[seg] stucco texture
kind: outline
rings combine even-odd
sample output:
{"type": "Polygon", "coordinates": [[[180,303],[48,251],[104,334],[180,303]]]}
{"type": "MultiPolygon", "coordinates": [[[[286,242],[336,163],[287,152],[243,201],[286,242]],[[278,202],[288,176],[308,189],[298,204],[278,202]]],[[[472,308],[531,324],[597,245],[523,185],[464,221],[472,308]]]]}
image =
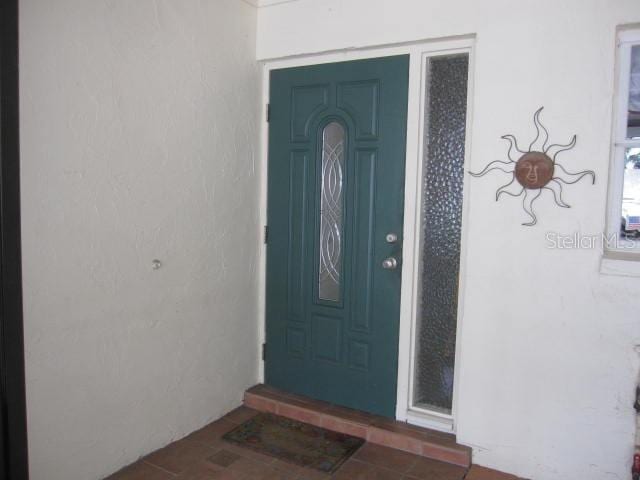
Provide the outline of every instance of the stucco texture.
{"type": "Polygon", "coordinates": [[[20,38],[23,258],[29,448],[32,480],[96,480],[211,421],[240,403],[243,390],[257,381],[257,258],[259,250],[257,153],[260,74],[255,61],[255,8],[239,0],[99,0],[21,0],[20,38]],[[161,269],[152,270],[152,259],[162,261],[161,269]]]}
{"type": "Polygon", "coordinates": [[[587,181],[565,188],[565,199],[573,208],[559,209],[547,194],[536,205],[540,222],[536,227],[520,226],[527,219],[518,200],[510,198],[494,202],[496,188],[510,180],[496,173],[470,181],[467,193],[469,209],[464,248],[466,255],[462,320],[459,327],[460,357],[455,423],[459,441],[474,447],[474,462],[537,480],[609,480],[629,478],[634,443],[635,413],[632,408],[639,364],[635,347],[639,342],[640,279],[609,276],[600,274],[601,249],[563,250],[548,248],[545,233],[599,235],[605,228],[613,103],[616,27],[640,21],[640,3],[636,0],[450,0],[301,0],[260,9],[258,21],[258,58],[264,59],[462,35],[475,35],[470,162],[468,169],[477,171],[493,160],[506,158],[507,145],[499,136],[512,132],[527,146],[536,135],[531,116],[541,106],[545,106],[543,118],[554,142],[563,142],[578,134],[577,147],[559,157],[564,167],[573,171],[592,169],[598,175],[595,187],[587,181]]]}

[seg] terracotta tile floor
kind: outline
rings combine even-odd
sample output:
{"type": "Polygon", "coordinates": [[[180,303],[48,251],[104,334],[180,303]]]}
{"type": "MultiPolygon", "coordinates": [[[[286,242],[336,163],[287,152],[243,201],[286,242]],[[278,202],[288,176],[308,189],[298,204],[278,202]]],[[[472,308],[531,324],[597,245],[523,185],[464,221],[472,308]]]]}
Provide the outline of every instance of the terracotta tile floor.
{"type": "MultiPolygon", "coordinates": [[[[474,474],[463,468],[377,445],[366,443],[331,476],[317,471],[303,468],[222,441],[220,436],[259,412],[245,407],[240,407],[229,414],[198,431],[151,454],[108,478],[108,480],[310,480],[323,479],[346,480],[461,480],[474,474]]],[[[515,477],[498,475],[472,477],[480,479],[507,480],[515,477]]]]}

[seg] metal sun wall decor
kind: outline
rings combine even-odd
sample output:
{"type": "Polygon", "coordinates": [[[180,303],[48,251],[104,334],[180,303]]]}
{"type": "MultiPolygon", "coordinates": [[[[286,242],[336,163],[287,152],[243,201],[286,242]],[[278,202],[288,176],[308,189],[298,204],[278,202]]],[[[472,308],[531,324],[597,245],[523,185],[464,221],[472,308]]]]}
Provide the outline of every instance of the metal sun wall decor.
{"type": "Polygon", "coordinates": [[[562,152],[570,150],[576,146],[577,135],[573,136],[570,142],[566,144],[549,144],[549,133],[540,120],[540,115],[544,107],[542,107],[535,112],[533,119],[537,134],[526,151],[521,150],[514,135],[505,135],[501,137],[509,142],[508,161],[498,160],[491,162],[480,172],[468,172],[475,177],[480,177],[494,170],[498,170],[512,175],[512,179],[507,183],[499,187],[496,191],[496,202],[504,194],[515,197],[523,196],[522,205],[531,220],[521,225],[532,226],[537,223],[537,216],[533,209],[533,204],[541,195],[544,189],[551,191],[556,205],[565,208],[571,208],[562,198],[563,190],[562,184],[569,185],[576,183],[586,176],[591,176],[592,184],[595,184],[595,172],[591,170],[586,170],[574,173],[568,171],[556,161],[557,156],[562,152]]]}

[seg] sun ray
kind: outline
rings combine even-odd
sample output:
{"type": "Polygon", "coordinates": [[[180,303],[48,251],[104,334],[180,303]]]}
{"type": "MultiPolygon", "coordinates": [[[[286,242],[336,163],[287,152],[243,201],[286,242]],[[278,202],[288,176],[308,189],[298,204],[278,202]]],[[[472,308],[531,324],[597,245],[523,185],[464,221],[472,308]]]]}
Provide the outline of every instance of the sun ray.
{"type": "Polygon", "coordinates": [[[519,197],[525,191],[524,187],[522,187],[518,193],[515,193],[507,189],[512,185],[517,182],[516,181],[515,176],[511,181],[506,184],[502,185],[496,192],[496,201],[498,201],[501,195],[504,194],[515,197],[519,197]]]}
{"type": "Polygon", "coordinates": [[[555,144],[548,146],[544,153],[548,155],[552,160],[555,164],[555,160],[558,154],[564,151],[570,150],[576,145],[577,137],[575,134],[570,142],[570,143],[563,145],[559,144],[555,144]]]}
{"type": "Polygon", "coordinates": [[[576,183],[586,176],[590,175],[592,180],[592,185],[595,184],[595,172],[591,170],[586,170],[579,172],[575,173],[567,171],[562,165],[556,163],[555,167],[561,170],[566,175],[570,177],[570,180],[565,180],[564,178],[557,176],[553,179],[561,182],[565,184],[574,184],[576,183]]]}
{"type": "Polygon", "coordinates": [[[517,161],[513,159],[512,155],[513,149],[521,155],[528,152],[526,152],[521,150],[520,149],[517,143],[517,139],[512,135],[505,135],[500,138],[507,140],[510,144],[508,152],[508,157],[511,162],[515,163],[517,161]]]}
{"type": "Polygon", "coordinates": [[[513,173],[513,165],[510,170],[504,170],[501,166],[497,166],[490,168],[493,164],[503,164],[509,166],[511,166],[514,162],[509,161],[509,162],[498,160],[494,160],[496,161],[491,162],[480,172],[475,173],[470,171],[469,170],[469,174],[475,177],[480,177],[493,170],[500,170],[506,173],[513,173]]]}
{"type": "Polygon", "coordinates": [[[536,136],[529,146],[529,152],[534,151],[544,151],[546,147],[549,137],[547,129],[545,128],[540,119],[540,115],[544,107],[542,107],[536,111],[534,115],[534,124],[536,128],[536,136]],[[542,142],[539,146],[538,142],[542,142]]]}
{"type": "Polygon", "coordinates": [[[563,198],[564,185],[570,185],[578,182],[587,176],[591,176],[592,184],[595,184],[595,172],[591,170],[585,170],[575,173],[567,171],[560,163],[555,162],[560,153],[573,149],[577,142],[577,135],[573,136],[568,144],[550,144],[549,132],[542,122],[541,117],[544,107],[540,107],[533,115],[533,121],[536,131],[535,137],[528,146],[528,150],[524,151],[518,144],[517,138],[510,134],[503,135],[501,139],[506,140],[509,144],[507,159],[490,162],[482,171],[476,173],[469,171],[470,176],[481,177],[490,172],[496,170],[512,175],[509,181],[500,186],[495,192],[495,200],[499,201],[503,194],[512,197],[522,197],[521,201],[522,207],[530,220],[521,225],[532,226],[538,224],[538,218],[534,209],[534,205],[545,189],[551,191],[556,205],[563,208],[570,208],[563,198]]]}
{"type": "Polygon", "coordinates": [[[554,197],[555,203],[559,206],[563,208],[571,208],[562,198],[563,188],[561,183],[554,179],[553,179],[543,188],[551,191],[554,197]]]}
{"type": "Polygon", "coordinates": [[[527,189],[524,197],[523,198],[523,208],[527,214],[533,219],[529,222],[522,223],[523,226],[533,226],[537,224],[537,217],[533,209],[533,205],[535,201],[539,198],[542,192],[542,189],[538,189],[536,194],[532,197],[533,190],[527,189]]]}

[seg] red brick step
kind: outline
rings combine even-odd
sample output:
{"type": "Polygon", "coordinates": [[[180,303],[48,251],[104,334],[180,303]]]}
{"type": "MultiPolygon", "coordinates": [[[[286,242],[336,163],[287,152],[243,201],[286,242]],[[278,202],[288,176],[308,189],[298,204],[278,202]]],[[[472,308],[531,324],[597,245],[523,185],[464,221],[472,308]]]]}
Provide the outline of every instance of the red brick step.
{"type": "Polygon", "coordinates": [[[265,412],[269,412],[316,426],[362,438],[369,442],[404,451],[463,467],[469,467],[471,463],[471,449],[456,442],[455,435],[419,427],[358,411],[297,395],[291,394],[261,384],[253,387],[246,391],[244,397],[244,404],[248,407],[265,412]]]}

